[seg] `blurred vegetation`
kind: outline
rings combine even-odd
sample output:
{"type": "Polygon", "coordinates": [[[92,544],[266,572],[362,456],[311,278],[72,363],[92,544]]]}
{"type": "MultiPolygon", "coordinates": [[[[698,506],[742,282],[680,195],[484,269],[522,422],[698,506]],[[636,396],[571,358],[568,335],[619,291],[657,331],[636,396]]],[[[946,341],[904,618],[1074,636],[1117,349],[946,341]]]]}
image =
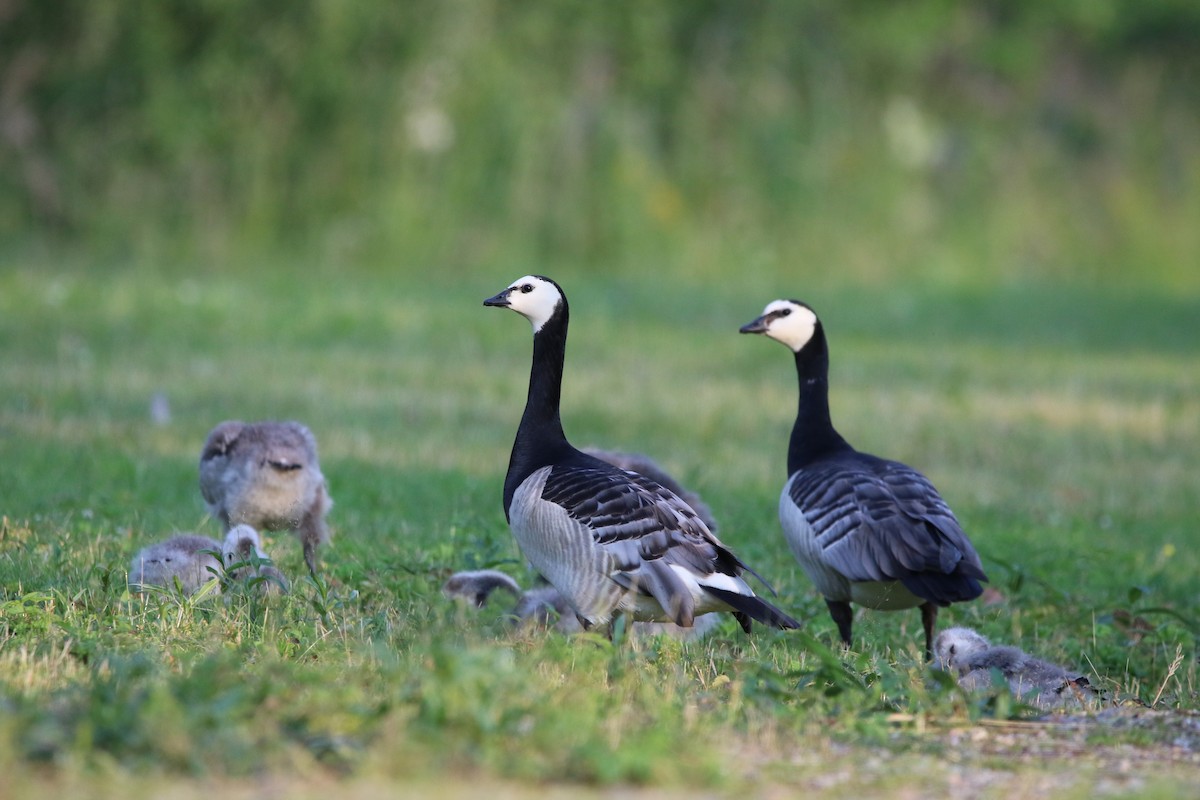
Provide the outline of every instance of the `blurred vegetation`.
{"type": "Polygon", "coordinates": [[[1200,6],[1189,0],[1061,0],[722,2],[415,0],[396,4],[305,0],[155,2],[149,0],[0,0],[0,242],[0,255],[51,256],[74,250],[107,262],[217,269],[266,257],[303,256],[309,264],[419,272],[433,265],[456,272],[519,263],[632,273],[651,267],[705,278],[737,271],[748,280],[798,272],[859,282],[893,276],[985,285],[1027,277],[1148,284],[1167,289],[1197,289],[1200,244],[1200,6]]]}

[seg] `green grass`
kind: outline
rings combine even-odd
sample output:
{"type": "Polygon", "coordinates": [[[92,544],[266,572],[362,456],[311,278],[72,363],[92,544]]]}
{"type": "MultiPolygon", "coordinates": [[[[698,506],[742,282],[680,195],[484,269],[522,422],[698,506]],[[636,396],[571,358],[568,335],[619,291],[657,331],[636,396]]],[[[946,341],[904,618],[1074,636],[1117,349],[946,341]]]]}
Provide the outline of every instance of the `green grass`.
{"type": "MultiPolygon", "coordinates": [[[[1032,759],[1019,744],[1001,753],[996,725],[1025,713],[1000,698],[968,698],[932,679],[919,657],[917,613],[857,615],[858,652],[836,653],[833,624],[785,547],[774,517],[796,392],[790,358],[780,346],[735,333],[777,295],[798,296],[815,304],[832,339],[834,422],[859,447],[917,465],[944,491],[982,555],[996,594],[942,615],[1050,659],[1091,669],[1105,688],[1165,711],[1196,713],[1200,502],[1200,301],[1147,288],[1140,293],[1046,283],[957,287],[893,282],[866,287],[810,278],[712,282],[677,273],[613,279],[574,268],[559,271],[574,306],[563,419],[574,442],[649,452],[705,497],[720,519],[722,538],[779,589],[779,604],[806,623],[803,632],[742,634],[731,621],[703,643],[623,642],[509,631],[499,610],[465,611],[439,596],[440,582],[453,570],[494,565],[519,573],[521,563],[499,506],[504,467],[524,398],[530,349],[527,323],[479,304],[528,268],[386,275],[271,268],[241,276],[218,270],[189,278],[145,269],[48,270],[30,261],[0,275],[0,769],[19,792],[71,791],[105,775],[95,792],[149,791],[181,776],[244,794],[269,777],[294,794],[330,790],[367,796],[375,785],[455,793],[537,794],[547,785],[654,787],[879,795],[903,786],[954,788],[964,766],[996,771],[997,784],[1084,795],[1121,771],[1060,743],[1049,760],[1032,759]],[[224,418],[299,418],[315,431],[335,504],[322,582],[305,579],[297,542],[276,535],[270,550],[296,588],[283,599],[130,597],[125,588],[127,563],[138,547],[184,529],[216,534],[197,491],[196,460],[206,431],[224,418]],[[152,425],[148,405],[158,391],[170,399],[171,422],[152,425]]],[[[1195,780],[1195,753],[1167,768],[1152,734],[1103,729],[1096,748],[1134,746],[1149,765],[1128,788],[1163,797],[1195,780]]]]}

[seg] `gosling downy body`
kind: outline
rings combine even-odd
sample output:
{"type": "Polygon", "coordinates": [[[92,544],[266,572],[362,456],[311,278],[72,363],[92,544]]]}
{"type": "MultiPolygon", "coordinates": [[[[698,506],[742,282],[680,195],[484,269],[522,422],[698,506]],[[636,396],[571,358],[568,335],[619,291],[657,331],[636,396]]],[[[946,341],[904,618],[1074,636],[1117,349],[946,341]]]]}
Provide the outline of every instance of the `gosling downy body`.
{"type": "MultiPolygon", "coordinates": [[[[142,593],[148,585],[171,589],[177,584],[184,594],[193,594],[210,581],[219,578],[223,568],[216,554],[221,552],[222,543],[208,537],[184,534],[148,546],[139,551],[131,561],[129,576],[129,587],[131,592],[142,593]]],[[[216,591],[220,591],[218,582],[216,591]]]]}
{"type": "Polygon", "coordinates": [[[482,570],[464,571],[453,574],[443,585],[441,590],[446,597],[467,599],[474,605],[481,608],[485,606],[494,592],[500,590],[508,592],[515,598],[520,598],[523,592],[517,581],[507,574],[497,570],[482,570]]]}
{"type": "Polygon", "coordinates": [[[995,671],[1002,675],[1012,693],[1029,704],[1046,710],[1096,700],[1100,696],[1084,675],[1029,655],[1014,646],[993,646],[987,638],[968,628],[950,628],[938,634],[934,644],[935,661],[942,667],[956,674],[959,685],[969,691],[991,688],[995,671]]]}
{"type": "Polygon", "coordinates": [[[299,422],[255,422],[227,421],[219,424],[209,434],[203,448],[199,465],[201,493],[211,512],[227,530],[244,523],[257,530],[292,531],[302,543],[305,561],[310,571],[316,575],[316,550],[331,538],[325,518],[332,505],[325,480],[318,463],[316,441],[310,430],[299,422]]]}
{"type": "MultiPolygon", "coordinates": [[[[503,591],[513,595],[517,600],[511,612],[515,622],[552,627],[562,634],[575,634],[584,630],[571,605],[561,593],[552,586],[542,586],[523,591],[515,579],[505,573],[495,570],[479,570],[455,573],[443,586],[443,592],[447,597],[467,600],[476,607],[485,607],[496,591],[503,591]]],[[[693,640],[704,636],[719,624],[719,618],[715,613],[698,617],[691,628],[686,628],[670,623],[646,622],[633,622],[632,633],[636,636],[666,635],[685,640],[693,640]]]]}

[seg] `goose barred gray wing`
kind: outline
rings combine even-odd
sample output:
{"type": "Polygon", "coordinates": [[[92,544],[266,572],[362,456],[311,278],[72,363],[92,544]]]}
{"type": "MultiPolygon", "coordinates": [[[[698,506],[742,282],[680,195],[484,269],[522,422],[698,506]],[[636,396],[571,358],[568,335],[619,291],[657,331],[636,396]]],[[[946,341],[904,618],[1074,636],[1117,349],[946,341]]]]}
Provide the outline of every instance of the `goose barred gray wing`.
{"type": "Polygon", "coordinates": [[[675,494],[658,483],[641,475],[605,466],[559,466],[553,469],[544,487],[542,497],[565,508],[571,517],[585,524],[593,531],[597,544],[611,546],[614,553],[627,550],[626,543],[635,542],[637,559],[655,559],[670,555],[697,570],[712,569],[719,559],[725,571],[734,574],[744,568],[740,561],[719,542],[690,507],[675,494]]]}
{"type": "Polygon", "coordinates": [[[652,597],[674,623],[691,626],[695,614],[712,610],[713,605],[731,606],[742,625],[748,628],[750,617],[774,626],[795,627],[797,623],[755,596],[740,576],[748,568],[710,532],[698,515],[676,494],[649,478],[592,460],[556,465],[549,470],[540,498],[563,509],[570,518],[587,529],[608,564],[608,578],[621,587],[644,597],[652,597]]]}
{"type": "Polygon", "coordinates": [[[851,581],[881,581],[898,580],[916,596],[939,605],[972,599],[983,591],[978,581],[985,578],[978,558],[954,515],[928,479],[915,470],[900,463],[853,452],[852,458],[831,458],[798,471],[789,485],[789,497],[801,509],[810,526],[824,562],[851,581]]]}

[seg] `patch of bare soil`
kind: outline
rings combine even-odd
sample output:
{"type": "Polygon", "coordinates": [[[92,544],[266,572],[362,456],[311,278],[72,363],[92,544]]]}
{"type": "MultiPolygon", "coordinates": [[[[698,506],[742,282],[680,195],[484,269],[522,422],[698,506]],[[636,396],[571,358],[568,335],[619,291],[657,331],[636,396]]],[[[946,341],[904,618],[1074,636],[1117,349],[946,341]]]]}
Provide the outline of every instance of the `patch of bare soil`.
{"type": "Polygon", "coordinates": [[[1032,721],[985,721],[973,727],[952,729],[941,734],[947,758],[969,768],[952,773],[950,788],[968,796],[984,796],[1020,775],[1044,788],[1075,789],[1090,795],[1136,792],[1151,787],[1167,785],[1194,786],[1200,784],[1200,713],[1151,709],[1136,705],[1122,705],[1086,714],[1051,716],[1032,721]],[[1023,774],[1030,768],[1042,775],[1023,774]]]}

